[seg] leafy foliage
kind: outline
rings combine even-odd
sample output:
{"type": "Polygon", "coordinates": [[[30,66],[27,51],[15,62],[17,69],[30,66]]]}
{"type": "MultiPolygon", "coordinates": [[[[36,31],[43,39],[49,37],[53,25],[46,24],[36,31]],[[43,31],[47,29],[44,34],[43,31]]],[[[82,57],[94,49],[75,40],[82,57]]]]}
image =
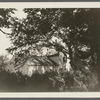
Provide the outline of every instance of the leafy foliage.
{"type": "MultiPolygon", "coordinates": [[[[60,91],[74,91],[74,89],[77,91],[88,91],[88,87],[91,87],[93,84],[90,86],[86,83],[92,83],[89,81],[92,81],[90,77],[87,77],[91,75],[92,71],[97,70],[98,72],[98,76],[100,76],[99,74],[100,70],[99,64],[100,56],[99,58],[100,52],[100,44],[99,46],[100,38],[99,33],[100,31],[98,27],[100,24],[99,20],[100,16],[98,15],[99,9],[76,9],[78,8],[72,9],[65,9],[37,8],[26,8],[25,7],[24,12],[28,14],[26,18],[21,20],[15,19],[13,19],[13,25],[12,32],[9,36],[13,44],[14,45],[7,50],[11,53],[15,53],[19,55],[25,55],[22,57],[26,57],[32,54],[31,52],[32,50],[36,50],[41,51],[43,47],[53,48],[57,51],[61,51],[69,55],[70,63],[71,66],[73,70],[73,74],[68,73],[64,73],[63,77],[61,73],[54,72],[57,74],[50,78],[53,82],[53,86],[59,90],[60,91]],[[53,36],[61,40],[60,43],[57,41],[52,41],[53,36]],[[72,83],[70,87],[70,81],[72,81],[73,85],[72,83]],[[89,82],[85,83],[88,78],[89,82]],[[88,76],[87,74],[87,70],[91,72],[88,72],[88,76]],[[76,75],[78,75],[78,78],[76,78],[76,75]],[[61,44],[63,44],[64,42],[65,46],[61,44]],[[98,63],[98,68],[96,67],[97,65],[98,63]]],[[[97,77],[96,76],[92,74],[92,78],[93,77],[95,77],[93,80],[97,77]]],[[[96,84],[98,83],[93,82],[96,84]]]]}
{"type": "MultiPolygon", "coordinates": [[[[9,52],[23,53],[24,55],[27,54],[29,55],[31,50],[36,50],[41,51],[41,48],[44,47],[54,48],[58,51],[61,51],[65,53],[68,53],[71,60],[71,65],[74,69],[75,68],[74,59],[75,57],[72,56],[77,55],[82,55],[85,59],[91,56],[94,57],[94,53],[96,53],[93,47],[94,45],[94,38],[92,34],[93,32],[92,28],[94,27],[94,19],[90,9],[43,9],[45,8],[41,9],[37,8],[39,9],[24,9],[24,12],[28,14],[27,15],[26,19],[20,20],[15,20],[14,24],[14,28],[12,29],[12,33],[8,36],[10,37],[13,44],[13,46],[9,48],[8,47],[9,52]],[[61,39],[62,42],[66,44],[67,47],[65,47],[57,42],[58,41],[52,42],[52,38],[53,36],[58,37],[56,38],[61,39]],[[89,48],[91,50],[89,51],[84,51],[81,49],[85,47],[85,46],[89,48]],[[85,56],[85,55],[89,55],[86,57],[85,56]]],[[[82,59],[82,58],[83,57],[79,58],[82,59]]]]}
{"type": "Polygon", "coordinates": [[[9,8],[5,9],[7,8],[1,8],[0,11],[0,27],[7,27],[7,28],[11,26],[12,25],[11,21],[12,17],[11,14],[14,14],[15,9],[9,8]]]}

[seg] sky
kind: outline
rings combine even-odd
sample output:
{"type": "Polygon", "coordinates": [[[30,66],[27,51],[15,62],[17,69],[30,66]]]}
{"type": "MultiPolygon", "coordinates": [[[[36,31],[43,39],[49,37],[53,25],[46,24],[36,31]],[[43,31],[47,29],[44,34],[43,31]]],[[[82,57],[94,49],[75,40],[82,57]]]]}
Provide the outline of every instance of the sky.
{"type": "MultiPolygon", "coordinates": [[[[4,54],[8,54],[7,53],[5,49],[11,45],[10,42],[9,38],[7,38],[7,36],[1,32],[0,33],[0,55],[4,54]]],[[[4,30],[5,30],[5,29],[4,28],[4,30]]]]}
{"type": "MultiPolygon", "coordinates": [[[[1,32],[0,33],[0,55],[8,55],[9,59],[10,57],[11,59],[12,55],[8,54],[6,50],[4,50],[11,46],[11,44],[10,40],[6,35],[1,32]]],[[[19,9],[17,8],[18,11],[14,12],[16,13],[11,16],[16,17],[17,17],[21,19],[21,18],[25,18],[26,14],[22,11],[22,8],[19,9]]],[[[12,32],[10,30],[3,28],[2,30],[5,32],[10,33],[8,32],[12,32]]]]}

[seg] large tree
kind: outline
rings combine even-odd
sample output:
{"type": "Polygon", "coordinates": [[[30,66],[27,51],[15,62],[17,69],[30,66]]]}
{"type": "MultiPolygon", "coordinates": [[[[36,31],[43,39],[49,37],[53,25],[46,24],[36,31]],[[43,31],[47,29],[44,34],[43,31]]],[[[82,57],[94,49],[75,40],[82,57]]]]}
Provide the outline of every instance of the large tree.
{"type": "Polygon", "coordinates": [[[31,50],[36,50],[40,51],[42,47],[47,47],[56,49],[56,51],[61,51],[68,54],[69,56],[71,67],[75,70],[79,70],[83,71],[82,61],[94,67],[98,62],[97,70],[98,68],[98,77],[99,75],[99,64],[100,56],[99,36],[100,27],[99,29],[100,24],[99,19],[100,18],[98,14],[99,10],[100,9],[53,9],[39,8],[37,8],[32,9],[24,9],[24,12],[27,13],[27,17],[25,19],[19,20],[15,20],[13,21],[13,25],[12,32],[9,36],[13,44],[13,46],[8,49],[10,53],[11,52],[16,52],[21,58],[23,54],[24,55],[29,55],[31,50]],[[52,41],[52,37],[57,37],[57,38],[62,41],[60,42],[55,41],[55,42],[52,41]],[[76,64],[76,60],[78,60],[78,64],[80,61],[80,65],[79,65],[76,64]],[[65,43],[66,45],[67,46],[63,46],[62,43],[65,43]],[[86,61],[86,59],[90,59],[90,61],[86,61]],[[81,65],[82,67],[79,66],[81,65]]]}
{"type": "Polygon", "coordinates": [[[15,51],[19,53],[20,52],[25,54],[29,53],[30,49],[36,49],[40,50],[41,47],[46,46],[51,48],[55,48],[56,50],[60,51],[60,50],[69,54],[71,60],[72,58],[73,60],[73,53],[71,53],[77,49],[78,49],[79,45],[83,44],[84,46],[86,45],[89,49],[90,44],[88,43],[92,41],[91,34],[91,28],[90,28],[93,23],[92,22],[92,16],[90,16],[90,10],[88,9],[24,9],[24,12],[28,14],[27,15],[26,19],[20,20],[18,22],[18,20],[14,22],[14,29],[13,27],[12,32],[10,35],[11,40],[13,44],[13,47],[9,48],[9,51],[15,51]],[[56,38],[61,39],[61,42],[65,42],[67,46],[67,48],[66,48],[59,43],[51,41],[53,36],[58,37],[56,38]],[[89,37],[89,41],[87,41],[88,39],[89,37]]]}

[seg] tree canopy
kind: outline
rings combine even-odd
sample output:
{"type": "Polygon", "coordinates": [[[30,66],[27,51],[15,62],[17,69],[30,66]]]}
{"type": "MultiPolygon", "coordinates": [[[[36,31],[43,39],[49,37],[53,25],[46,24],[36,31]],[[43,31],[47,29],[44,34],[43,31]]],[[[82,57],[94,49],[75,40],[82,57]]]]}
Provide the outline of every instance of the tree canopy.
{"type": "Polygon", "coordinates": [[[75,64],[73,63],[74,57],[72,56],[76,55],[81,59],[85,59],[91,56],[91,59],[96,59],[96,53],[94,40],[95,40],[93,36],[95,22],[93,13],[92,9],[65,9],[41,8],[26,8],[23,10],[26,14],[27,12],[27,17],[25,19],[19,20],[14,20],[13,25],[12,32],[9,36],[13,44],[13,46],[9,48],[8,47],[9,52],[15,52],[20,54],[20,53],[25,55],[26,54],[30,54],[31,49],[32,50],[36,50],[36,49],[40,51],[42,47],[45,47],[54,48],[58,51],[61,51],[65,53],[69,54],[70,60],[71,58],[71,63],[74,69],[75,64]],[[52,41],[52,37],[56,37],[61,40],[60,42],[54,41],[52,41]],[[63,46],[62,43],[65,43],[66,45],[67,46],[63,46]]]}
{"type": "Polygon", "coordinates": [[[100,15],[97,13],[99,13],[99,9],[93,9],[73,8],[75,9],[69,8],[25,8],[23,11],[28,14],[27,15],[26,18],[22,19],[12,18],[9,13],[13,13],[13,10],[11,9],[1,9],[1,15],[0,19],[2,24],[1,23],[1,27],[8,27],[12,26],[12,30],[10,34],[8,34],[8,35],[11,40],[13,44],[12,46],[7,49],[10,53],[15,53],[19,55],[20,57],[24,57],[22,55],[26,56],[32,54],[30,53],[33,49],[33,51],[38,50],[39,52],[41,51],[43,47],[47,47],[51,49],[52,48],[56,50],[57,51],[61,51],[66,54],[69,55],[70,63],[73,70],[81,70],[82,72],[86,72],[85,68],[87,68],[87,67],[93,70],[96,69],[97,71],[99,67],[98,75],[100,76],[99,74],[100,70],[100,63],[97,62],[99,62],[100,58],[99,56],[100,54],[100,46],[99,44],[100,36],[98,35],[100,31],[99,25],[100,27],[100,15]],[[61,41],[53,41],[52,38],[55,37],[59,39],[61,41]],[[98,64],[98,68],[96,68],[97,64],[98,64]],[[4,12],[5,10],[5,14],[4,12]]]}

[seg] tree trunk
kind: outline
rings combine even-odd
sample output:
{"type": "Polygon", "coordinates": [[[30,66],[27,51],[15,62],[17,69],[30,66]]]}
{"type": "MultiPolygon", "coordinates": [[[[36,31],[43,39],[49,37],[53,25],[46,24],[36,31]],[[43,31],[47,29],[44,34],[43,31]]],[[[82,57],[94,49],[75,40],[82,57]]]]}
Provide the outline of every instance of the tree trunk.
{"type": "Polygon", "coordinates": [[[68,44],[69,56],[70,60],[70,64],[73,70],[77,70],[78,67],[76,66],[74,61],[73,52],[71,47],[71,43],[68,44]]]}

